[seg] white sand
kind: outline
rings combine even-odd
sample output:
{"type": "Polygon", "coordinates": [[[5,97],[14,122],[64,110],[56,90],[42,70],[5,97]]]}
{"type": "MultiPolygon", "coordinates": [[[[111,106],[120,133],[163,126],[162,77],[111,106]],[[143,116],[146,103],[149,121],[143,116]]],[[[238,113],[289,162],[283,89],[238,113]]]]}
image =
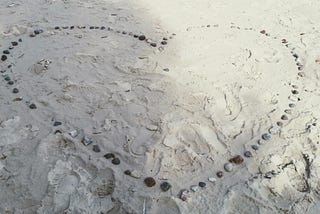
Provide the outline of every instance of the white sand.
{"type": "Polygon", "coordinates": [[[318,122],[320,115],[320,54],[319,35],[320,3],[316,0],[303,1],[293,0],[245,1],[206,0],[162,0],[111,1],[93,0],[36,0],[14,1],[2,0],[0,6],[0,50],[6,50],[11,42],[22,38],[23,42],[13,49],[5,62],[0,62],[0,68],[16,82],[11,87],[2,77],[0,88],[0,213],[106,213],[110,214],[129,213],[231,213],[320,213],[320,156],[319,152],[320,130],[318,122]],[[103,26],[146,35],[159,45],[155,48],[130,36],[104,30],[90,30],[87,26],[103,26]],[[225,172],[223,166],[230,158],[248,150],[254,154],[240,165],[233,165],[233,172],[225,172]],[[190,193],[187,202],[178,198],[181,189],[187,189],[201,181],[207,182],[207,187],[190,193]],[[114,153],[121,161],[120,165],[114,165],[102,156],[110,152],[114,153]],[[155,177],[157,185],[148,189],[142,180],[148,176],[155,177]],[[86,146],[80,142],[85,133],[95,139],[93,144],[86,146]],[[55,26],[72,26],[85,25],[87,29],[72,29],[54,30],[55,26]],[[166,179],[172,186],[169,192],[162,192],[159,186],[166,179]],[[257,143],[268,130],[273,134],[271,140],[257,143]],[[286,109],[288,120],[283,121],[283,128],[276,125],[286,109]],[[44,29],[43,33],[33,38],[28,35],[35,29],[44,29]],[[124,175],[124,170],[134,170],[137,178],[124,175]],[[160,47],[159,42],[164,37],[168,38],[168,45],[160,47]],[[74,138],[67,133],[78,129],[79,135],[74,138]],[[292,95],[293,85],[298,87],[299,94],[292,95]],[[217,178],[216,172],[224,170],[223,178],[217,178]],[[92,151],[93,145],[99,145],[101,152],[92,151]],[[34,102],[38,108],[32,110],[27,106],[34,102]],[[44,69],[43,59],[48,60],[48,69],[44,69]],[[18,94],[11,93],[14,86],[20,90],[18,94]],[[216,177],[216,183],[209,182],[208,177],[216,177]],[[296,66],[297,61],[304,66],[301,71],[296,66]],[[63,122],[61,126],[53,127],[55,121],[63,122]],[[289,103],[295,103],[296,108],[288,108],[289,103]],[[257,145],[259,150],[253,151],[251,145],[257,145]],[[296,62],[291,50],[299,56],[296,62]],[[23,101],[12,101],[21,96],[23,101]],[[5,69],[12,62],[12,69],[5,69]],[[286,38],[288,48],[282,41],[286,38]],[[298,76],[302,71],[305,77],[298,76]],[[261,34],[264,29],[268,35],[261,34]]]}

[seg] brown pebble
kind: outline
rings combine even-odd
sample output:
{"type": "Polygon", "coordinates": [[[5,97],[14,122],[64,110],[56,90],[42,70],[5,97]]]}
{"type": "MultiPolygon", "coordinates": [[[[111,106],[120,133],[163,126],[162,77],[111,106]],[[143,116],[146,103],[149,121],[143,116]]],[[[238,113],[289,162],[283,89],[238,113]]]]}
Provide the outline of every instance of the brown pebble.
{"type": "Polygon", "coordinates": [[[238,155],[234,157],[229,160],[231,163],[239,164],[243,163],[244,160],[241,155],[238,155]]]}
{"type": "Polygon", "coordinates": [[[216,174],[218,178],[224,177],[223,176],[223,172],[222,171],[218,171],[216,174]]]}
{"type": "Polygon", "coordinates": [[[146,177],[144,181],[146,185],[146,186],[151,187],[155,186],[156,184],[156,183],[155,179],[151,177],[147,177],[147,179],[146,177]]]}

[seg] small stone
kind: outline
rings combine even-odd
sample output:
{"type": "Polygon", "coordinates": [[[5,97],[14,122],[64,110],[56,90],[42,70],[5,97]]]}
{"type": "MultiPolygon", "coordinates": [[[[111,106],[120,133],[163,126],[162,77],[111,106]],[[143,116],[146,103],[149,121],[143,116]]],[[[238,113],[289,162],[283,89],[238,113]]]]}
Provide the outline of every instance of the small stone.
{"type": "Polygon", "coordinates": [[[294,108],[295,106],[295,104],[294,103],[290,103],[289,106],[290,108],[294,108]]]}
{"type": "Polygon", "coordinates": [[[272,139],[271,138],[270,134],[266,133],[265,132],[262,136],[262,139],[267,141],[268,140],[272,139]]]}
{"type": "Polygon", "coordinates": [[[9,86],[10,85],[13,85],[14,83],[14,81],[8,81],[9,86]]]}
{"type": "Polygon", "coordinates": [[[111,162],[113,163],[111,164],[118,165],[120,164],[120,159],[118,158],[113,158],[111,162]]]}
{"type": "Polygon", "coordinates": [[[19,90],[16,88],[15,88],[11,91],[16,94],[17,93],[19,93],[19,90]]]}
{"type": "Polygon", "coordinates": [[[257,150],[260,148],[256,145],[252,145],[252,147],[251,145],[252,149],[257,150]]]}
{"type": "Polygon", "coordinates": [[[21,38],[17,41],[22,42],[22,39],[21,38]]]}
{"type": "Polygon", "coordinates": [[[144,179],[144,183],[147,185],[145,186],[152,187],[156,185],[156,183],[155,179],[151,177],[148,177],[144,179]]]}
{"type": "Polygon", "coordinates": [[[37,106],[36,105],[32,103],[32,104],[29,105],[29,108],[32,109],[37,109],[37,106]]]}
{"type": "Polygon", "coordinates": [[[115,155],[112,153],[108,153],[103,156],[107,159],[114,158],[115,158],[115,155]]]}
{"type": "Polygon", "coordinates": [[[300,72],[299,71],[298,76],[302,77],[305,77],[305,73],[303,72],[300,72]]]}
{"type": "Polygon", "coordinates": [[[292,114],[292,110],[290,109],[285,109],[284,112],[291,115],[292,114]]]}
{"type": "Polygon", "coordinates": [[[38,30],[34,30],[34,34],[36,35],[40,34],[40,31],[38,30]]]}
{"type": "Polygon", "coordinates": [[[18,97],[18,98],[13,99],[13,101],[22,101],[24,99],[22,97],[18,97]]]}
{"type": "Polygon", "coordinates": [[[56,26],[55,29],[56,30],[60,29],[60,27],[58,26],[56,26]]]}
{"type": "Polygon", "coordinates": [[[74,137],[78,136],[78,131],[76,130],[72,130],[74,131],[70,131],[69,134],[72,138],[76,138],[74,137]]]}
{"type": "Polygon", "coordinates": [[[84,135],[83,140],[82,138],[82,143],[86,146],[92,143],[93,143],[93,141],[92,137],[88,136],[89,135],[84,135]]]}
{"type": "Polygon", "coordinates": [[[162,41],[161,44],[163,45],[167,45],[167,41],[162,41]]]}
{"type": "Polygon", "coordinates": [[[165,41],[169,40],[165,37],[162,39],[165,41]]]}
{"type": "Polygon", "coordinates": [[[168,68],[164,68],[163,71],[168,72],[169,72],[169,69],[168,68]]]}
{"type": "Polygon", "coordinates": [[[133,35],[134,38],[138,38],[139,36],[136,34],[133,35]]]}
{"type": "Polygon", "coordinates": [[[278,121],[277,124],[280,128],[281,127],[283,126],[283,123],[280,121],[278,121]]]}
{"type": "Polygon", "coordinates": [[[184,189],[180,191],[179,198],[183,201],[188,201],[186,200],[190,197],[190,193],[189,190],[185,189],[184,189]]]}
{"type": "Polygon", "coordinates": [[[172,187],[170,183],[166,182],[164,182],[160,184],[160,187],[162,191],[166,192],[172,187]]]}
{"type": "Polygon", "coordinates": [[[148,125],[146,128],[147,130],[152,131],[157,131],[158,130],[158,126],[154,125],[148,125]]]}
{"type": "Polygon", "coordinates": [[[7,60],[7,56],[6,55],[2,55],[1,57],[1,61],[6,61],[7,60]]]}
{"type": "Polygon", "coordinates": [[[14,49],[14,47],[12,46],[10,46],[9,49],[10,50],[14,49]]]}
{"type": "Polygon", "coordinates": [[[93,148],[92,148],[94,152],[99,153],[101,151],[99,146],[97,145],[93,145],[93,148]]]}
{"type": "Polygon", "coordinates": [[[32,37],[35,37],[36,35],[33,33],[28,36],[32,37]]]}
{"type": "Polygon", "coordinates": [[[75,27],[74,26],[70,26],[70,29],[74,29],[75,27]]]}
{"type": "Polygon", "coordinates": [[[53,125],[54,126],[58,126],[63,124],[61,123],[63,122],[55,121],[53,125]]]}
{"type": "Polygon", "coordinates": [[[286,115],[282,115],[281,118],[283,120],[288,120],[288,116],[286,115]]]}
{"type": "Polygon", "coordinates": [[[99,29],[103,30],[107,28],[106,27],[103,26],[99,29]]]}
{"type": "Polygon", "coordinates": [[[218,180],[217,179],[213,177],[209,177],[208,180],[209,181],[213,183],[214,183],[218,180]]]}
{"type": "Polygon", "coordinates": [[[199,188],[199,186],[197,185],[192,185],[191,187],[190,185],[190,190],[193,190],[191,191],[196,192],[199,188]]]}
{"type": "Polygon", "coordinates": [[[225,171],[230,172],[233,170],[233,164],[231,163],[226,163],[224,166],[225,171]]]}
{"type": "Polygon", "coordinates": [[[96,25],[95,29],[99,29],[98,25],[97,27],[96,25]]]}
{"type": "Polygon", "coordinates": [[[253,156],[251,152],[249,151],[245,151],[244,154],[245,157],[249,158],[253,156]]]}
{"type": "Polygon", "coordinates": [[[298,58],[299,56],[295,53],[294,52],[292,56],[295,58],[298,58]]]}
{"type": "Polygon", "coordinates": [[[149,44],[153,47],[157,47],[157,44],[155,43],[151,43],[149,44]]]}
{"type": "Polygon", "coordinates": [[[292,94],[299,94],[298,90],[292,90],[292,94]]]}
{"type": "Polygon", "coordinates": [[[144,41],[146,38],[146,36],[142,35],[141,35],[137,38],[141,41],[144,41]]]}
{"type": "Polygon", "coordinates": [[[90,26],[89,30],[90,29],[94,29],[95,27],[94,26],[90,26]]]}
{"type": "Polygon", "coordinates": [[[223,176],[223,172],[222,171],[218,171],[216,174],[218,178],[224,177],[223,176]]]}
{"type": "Polygon", "coordinates": [[[128,33],[126,31],[122,31],[122,34],[125,35],[128,33]]]}
{"type": "Polygon", "coordinates": [[[12,79],[8,76],[5,76],[4,80],[6,81],[10,81],[12,79]]]}
{"type": "Polygon", "coordinates": [[[62,131],[58,130],[57,130],[53,133],[55,134],[59,134],[57,133],[62,134],[62,131]]]}
{"type": "Polygon", "coordinates": [[[18,42],[14,41],[15,42],[11,42],[12,46],[17,46],[18,44],[18,42]]]}
{"type": "Polygon", "coordinates": [[[61,28],[65,29],[68,29],[68,26],[64,26],[61,28]]]}
{"type": "Polygon", "coordinates": [[[230,159],[229,161],[232,163],[239,164],[243,163],[244,160],[241,155],[236,155],[236,156],[230,159]]]}
{"type": "Polygon", "coordinates": [[[265,30],[261,30],[260,32],[261,34],[265,34],[267,32],[265,30]]]}
{"type": "Polygon", "coordinates": [[[202,188],[206,187],[206,183],[204,182],[199,182],[199,184],[198,185],[202,188]]]}
{"type": "Polygon", "coordinates": [[[131,171],[129,170],[125,170],[124,173],[125,175],[129,175],[130,176],[131,175],[131,171]]]}
{"type": "Polygon", "coordinates": [[[9,50],[5,50],[4,49],[3,54],[10,54],[10,51],[9,50]]]}

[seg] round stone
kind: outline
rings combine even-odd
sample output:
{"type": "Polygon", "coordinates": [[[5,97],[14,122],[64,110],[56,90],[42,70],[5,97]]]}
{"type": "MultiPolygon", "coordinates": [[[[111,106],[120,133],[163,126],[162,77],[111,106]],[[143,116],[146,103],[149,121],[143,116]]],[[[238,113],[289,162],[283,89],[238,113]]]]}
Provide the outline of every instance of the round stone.
{"type": "Polygon", "coordinates": [[[58,26],[56,26],[55,29],[56,30],[60,29],[60,27],[58,26]]]}
{"type": "Polygon", "coordinates": [[[265,140],[270,140],[271,138],[270,134],[266,133],[265,132],[262,136],[262,139],[265,140]]]}
{"type": "Polygon", "coordinates": [[[6,81],[10,81],[12,79],[8,76],[5,76],[4,80],[6,81]]]}
{"type": "Polygon", "coordinates": [[[141,35],[137,38],[141,41],[143,41],[147,38],[146,37],[145,35],[141,35]]]}
{"type": "Polygon", "coordinates": [[[144,179],[144,183],[147,185],[145,186],[152,187],[156,185],[156,183],[155,179],[151,177],[148,177],[144,179]]]}
{"type": "Polygon", "coordinates": [[[244,156],[249,158],[253,156],[251,152],[249,151],[245,151],[244,154],[244,156]]]}
{"type": "Polygon", "coordinates": [[[94,152],[99,153],[101,151],[99,146],[97,145],[93,145],[93,148],[92,148],[94,152]]]}
{"type": "Polygon", "coordinates": [[[12,81],[8,81],[9,86],[10,85],[13,85],[15,83],[12,81]]]}
{"type": "Polygon", "coordinates": [[[12,46],[17,46],[18,44],[18,42],[14,41],[15,42],[11,42],[12,46]]]}
{"type": "Polygon", "coordinates": [[[236,164],[240,164],[243,163],[244,160],[241,155],[236,155],[236,156],[230,159],[229,161],[236,164]]]}
{"type": "Polygon", "coordinates": [[[226,163],[224,166],[225,171],[230,172],[233,170],[233,164],[231,163],[226,163]]]}
{"type": "Polygon", "coordinates": [[[6,55],[2,55],[1,57],[1,61],[3,61],[7,60],[7,56],[6,55]]]}
{"type": "Polygon", "coordinates": [[[19,90],[16,88],[15,88],[11,91],[16,94],[17,93],[19,93],[19,90]]]}
{"type": "Polygon", "coordinates": [[[103,30],[107,28],[106,27],[103,26],[99,29],[103,30]]]}
{"type": "Polygon", "coordinates": [[[4,49],[3,54],[10,54],[9,50],[5,50],[4,49]]]}
{"type": "Polygon", "coordinates": [[[125,170],[124,173],[126,175],[131,175],[131,171],[129,170],[125,170]]]}
{"type": "Polygon", "coordinates": [[[252,147],[251,145],[252,149],[257,150],[259,149],[258,145],[252,145],[252,147]]]}
{"type": "Polygon", "coordinates": [[[288,116],[286,115],[282,115],[281,118],[283,120],[288,120],[288,116]]]}
{"type": "Polygon", "coordinates": [[[111,164],[118,165],[120,164],[120,159],[118,158],[113,158],[111,162],[113,163],[111,164]]]}
{"type": "Polygon", "coordinates": [[[31,109],[37,109],[37,106],[34,104],[30,104],[29,107],[31,109]]]}
{"type": "Polygon", "coordinates": [[[191,187],[190,185],[190,190],[193,190],[191,191],[196,192],[199,188],[199,186],[197,185],[192,185],[191,187]]]}
{"type": "Polygon", "coordinates": [[[171,188],[171,184],[165,181],[166,182],[161,183],[160,186],[161,190],[165,192],[169,190],[171,188]]]}
{"type": "Polygon", "coordinates": [[[206,187],[206,183],[204,182],[199,182],[199,184],[198,185],[203,188],[206,187]]]}
{"type": "Polygon", "coordinates": [[[299,94],[298,90],[292,90],[292,94],[299,94]]]}
{"type": "Polygon", "coordinates": [[[216,174],[218,178],[224,177],[223,176],[223,172],[222,171],[218,171],[216,174]]]}
{"type": "Polygon", "coordinates": [[[289,106],[290,108],[294,108],[295,106],[295,104],[294,103],[290,103],[289,106]]]}
{"type": "Polygon", "coordinates": [[[90,29],[94,29],[95,27],[94,26],[90,26],[89,30],[90,29]]]}
{"type": "Polygon", "coordinates": [[[157,47],[157,44],[155,43],[151,43],[149,44],[153,47],[157,47]]]}
{"type": "Polygon", "coordinates": [[[103,156],[107,159],[113,158],[116,156],[112,153],[108,153],[103,156]]]}
{"type": "Polygon", "coordinates": [[[161,44],[163,45],[167,45],[167,41],[162,41],[161,44]]]}

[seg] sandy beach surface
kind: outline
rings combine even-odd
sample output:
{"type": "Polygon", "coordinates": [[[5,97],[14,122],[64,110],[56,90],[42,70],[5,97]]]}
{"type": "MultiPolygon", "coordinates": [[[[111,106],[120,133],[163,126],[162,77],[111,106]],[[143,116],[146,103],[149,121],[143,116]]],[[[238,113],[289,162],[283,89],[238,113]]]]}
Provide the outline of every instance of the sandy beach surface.
{"type": "Polygon", "coordinates": [[[0,191],[0,214],[54,213],[145,214],[274,214],[318,214],[320,210],[320,31],[320,1],[270,0],[265,1],[243,0],[161,0],[1,0],[0,7],[0,191]]]}

